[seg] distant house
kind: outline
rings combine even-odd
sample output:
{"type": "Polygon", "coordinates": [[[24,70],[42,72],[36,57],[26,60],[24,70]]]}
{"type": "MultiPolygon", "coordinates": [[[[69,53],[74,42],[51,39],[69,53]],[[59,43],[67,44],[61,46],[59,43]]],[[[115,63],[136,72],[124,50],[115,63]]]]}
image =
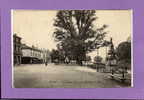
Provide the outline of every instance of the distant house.
{"type": "Polygon", "coordinates": [[[28,46],[25,44],[23,44],[22,47],[22,63],[25,64],[30,64],[39,63],[43,63],[43,54],[42,50],[39,49],[33,46],[32,47],[28,46]]]}
{"type": "Polygon", "coordinates": [[[14,61],[14,65],[19,64],[17,65],[21,64],[21,56],[22,58],[21,45],[22,45],[21,42],[21,37],[20,37],[15,34],[13,36],[13,47],[14,61]]]}

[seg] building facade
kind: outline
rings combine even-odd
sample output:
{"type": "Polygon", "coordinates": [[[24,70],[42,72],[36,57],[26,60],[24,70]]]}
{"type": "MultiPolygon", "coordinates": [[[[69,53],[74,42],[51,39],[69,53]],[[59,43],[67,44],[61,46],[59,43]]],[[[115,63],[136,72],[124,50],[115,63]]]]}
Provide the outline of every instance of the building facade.
{"type": "Polygon", "coordinates": [[[18,65],[21,64],[22,51],[21,50],[21,37],[20,37],[15,34],[13,36],[13,50],[14,58],[13,56],[14,61],[14,65],[18,65]]]}
{"type": "Polygon", "coordinates": [[[38,64],[42,63],[49,62],[50,58],[50,54],[48,50],[42,49],[38,49],[38,48],[34,46],[30,46],[32,47],[25,45],[27,44],[23,44],[22,47],[22,64],[38,64]]]}
{"type": "Polygon", "coordinates": [[[33,46],[32,47],[28,46],[25,44],[23,44],[22,47],[22,63],[25,64],[30,64],[43,63],[43,54],[42,50],[39,49],[33,46]]]}
{"type": "Polygon", "coordinates": [[[32,45],[33,46],[29,46],[25,44],[22,44],[21,41],[23,39],[15,34],[13,36],[13,61],[14,65],[27,64],[34,64],[41,63],[50,62],[50,54],[49,50],[44,49],[40,49],[32,45]]]}

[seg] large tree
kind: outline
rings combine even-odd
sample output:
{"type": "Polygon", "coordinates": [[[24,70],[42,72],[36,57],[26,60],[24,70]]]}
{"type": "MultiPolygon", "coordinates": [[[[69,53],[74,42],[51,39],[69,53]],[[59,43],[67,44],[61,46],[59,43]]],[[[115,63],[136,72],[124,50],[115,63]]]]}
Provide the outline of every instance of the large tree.
{"type": "Polygon", "coordinates": [[[51,61],[54,62],[56,61],[54,60],[59,60],[59,51],[54,49],[53,49],[50,54],[51,58],[51,61]]]}
{"type": "Polygon", "coordinates": [[[107,25],[103,25],[101,28],[95,29],[94,30],[94,26],[93,22],[97,19],[95,10],[60,10],[59,12],[58,10],[56,17],[54,25],[56,27],[55,29],[54,36],[56,40],[61,46],[64,51],[66,56],[70,56],[77,61],[77,63],[82,65],[82,62],[85,58],[87,53],[94,50],[94,49],[98,48],[103,44],[105,35],[107,33],[103,30],[107,27],[107,25]]]}
{"type": "Polygon", "coordinates": [[[127,42],[123,42],[119,44],[116,52],[117,52],[118,61],[119,60],[131,60],[131,43],[127,42]]]}

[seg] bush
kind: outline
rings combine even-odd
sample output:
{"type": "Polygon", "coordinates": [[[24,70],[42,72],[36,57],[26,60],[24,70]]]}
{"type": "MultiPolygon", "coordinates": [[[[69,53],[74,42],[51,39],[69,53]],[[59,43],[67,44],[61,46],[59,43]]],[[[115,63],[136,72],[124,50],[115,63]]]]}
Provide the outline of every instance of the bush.
{"type": "Polygon", "coordinates": [[[129,42],[123,42],[119,44],[117,49],[116,53],[118,60],[118,66],[122,68],[125,68],[130,69],[131,67],[131,43],[129,42]]]}
{"type": "Polygon", "coordinates": [[[123,42],[119,44],[117,50],[117,54],[116,52],[118,59],[119,60],[125,60],[129,61],[131,58],[131,43],[127,42],[123,42]]]}

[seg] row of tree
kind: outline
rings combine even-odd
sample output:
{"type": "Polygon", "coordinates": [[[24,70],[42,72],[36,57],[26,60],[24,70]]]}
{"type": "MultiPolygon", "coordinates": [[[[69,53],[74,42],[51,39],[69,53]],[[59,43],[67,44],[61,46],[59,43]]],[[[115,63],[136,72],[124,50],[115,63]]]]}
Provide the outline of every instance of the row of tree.
{"type": "MultiPolygon", "coordinates": [[[[68,55],[66,56],[64,52],[60,50],[55,50],[54,48],[51,52],[50,57],[51,55],[51,61],[54,63],[70,63],[72,61],[77,61],[76,60],[72,55],[68,55]]],[[[86,56],[86,57],[81,60],[87,62],[91,61],[91,57],[90,56],[86,56]]],[[[76,62],[76,63],[77,63],[78,62],[76,62]]]]}
{"type": "MultiPolygon", "coordinates": [[[[116,58],[116,59],[119,63],[119,60],[121,62],[122,60],[123,64],[129,63],[130,65],[131,61],[131,43],[126,41],[125,42],[121,42],[118,46],[114,51],[116,58]]],[[[59,49],[55,50],[53,49],[51,53],[51,58],[52,62],[55,62],[57,58],[57,62],[58,61],[62,63],[65,63],[66,56],[65,53],[59,49]]],[[[101,63],[103,59],[101,56],[95,56],[94,58],[94,62],[97,63],[101,63]]],[[[83,57],[83,61],[87,62],[91,61],[91,57],[90,56],[86,56],[85,60],[83,57]]],[[[76,60],[73,58],[71,58],[73,57],[69,55],[69,56],[66,57],[68,57],[70,61],[69,62],[72,60],[76,60]]],[[[106,59],[107,61],[107,58],[106,59]]]]}

